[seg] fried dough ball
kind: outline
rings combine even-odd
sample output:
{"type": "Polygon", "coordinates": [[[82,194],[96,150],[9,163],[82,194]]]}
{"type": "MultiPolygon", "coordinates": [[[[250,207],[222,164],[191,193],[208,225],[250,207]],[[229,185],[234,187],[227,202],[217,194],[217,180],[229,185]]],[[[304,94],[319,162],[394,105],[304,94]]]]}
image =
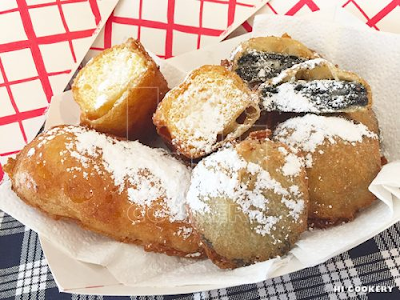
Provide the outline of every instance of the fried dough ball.
{"type": "Polygon", "coordinates": [[[236,268],[267,260],[274,257],[286,254],[298,239],[301,233],[305,231],[307,226],[308,195],[305,169],[300,158],[296,155],[283,143],[272,141],[254,131],[249,138],[235,146],[224,148],[202,160],[194,169],[188,194],[188,208],[191,221],[201,238],[208,257],[217,265],[222,268],[236,268]]]}
{"type": "Polygon", "coordinates": [[[290,119],[278,125],[274,133],[274,140],[288,144],[292,149],[303,153],[307,170],[310,200],[309,221],[310,226],[323,228],[352,220],[359,210],[370,205],[376,198],[367,188],[379,172],[381,167],[379,137],[362,124],[358,124],[340,117],[327,117],[308,114],[302,117],[290,119]]]}

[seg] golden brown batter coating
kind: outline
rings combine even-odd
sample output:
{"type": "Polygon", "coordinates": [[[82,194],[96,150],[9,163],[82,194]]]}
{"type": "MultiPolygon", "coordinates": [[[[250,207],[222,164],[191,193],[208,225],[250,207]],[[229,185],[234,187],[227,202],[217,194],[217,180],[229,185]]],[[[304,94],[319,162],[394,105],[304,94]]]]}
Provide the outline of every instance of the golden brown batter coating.
{"type": "Polygon", "coordinates": [[[156,109],[157,105],[162,99],[168,90],[167,83],[156,64],[143,47],[140,42],[130,38],[124,44],[115,46],[102,52],[87,64],[79,73],[74,82],[72,89],[74,98],[81,108],[81,124],[88,126],[102,132],[130,139],[145,138],[155,130],[151,118],[156,109]]]}
{"type": "Polygon", "coordinates": [[[17,156],[16,160],[10,160],[5,168],[12,181],[12,188],[22,200],[55,218],[67,218],[75,221],[85,228],[123,242],[133,243],[144,246],[145,250],[165,253],[169,255],[190,256],[198,252],[203,253],[187,219],[184,206],[186,191],[189,185],[190,173],[187,168],[161,150],[151,149],[137,142],[119,141],[114,138],[83,127],[71,126],[61,126],[52,129],[40,135],[24,148],[17,156]]]}
{"type": "Polygon", "coordinates": [[[153,119],[159,134],[170,147],[186,158],[197,159],[214,151],[224,144],[237,138],[254,124],[259,116],[258,100],[236,74],[227,70],[221,66],[203,66],[190,73],[184,82],[168,93],[158,107],[153,119]]]}
{"type": "Polygon", "coordinates": [[[287,146],[282,143],[271,141],[259,132],[251,133],[249,138],[235,146],[224,148],[202,160],[193,170],[191,184],[188,194],[188,204],[191,220],[201,238],[208,257],[221,268],[234,268],[244,266],[286,254],[298,239],[301,233],[305,231],[307,226],[308,193],[305,169],[299,157],[291,152],[287,146]]]}
{"type": "Polygon", "coordinates": [[[292,148],[302,152],[305,158],[308,178],[310,200],[309,223],[313,226],[322,228],[352,220],[359,210],[370,205],[376,198],[367,188],[379,172],[381,167],[380,148],[378,136],[362,124],[357,124],[343,118],[335,117],[327,117],[312,115],[306,115],[302,117],[290,119],[279,125],[274,133],[274,139],[286,143],[292,148]]]}
{"type": "Polygon", "coordinates": [[[379,124],[375,113],[372,108],[368,108],[367,110],[359,110],[352,112],[347,113],[343,113],[344,117],[352,120],[358,123],[364,124],[369,130],[377,134],[378,136],[380,133],[379,124]]]}

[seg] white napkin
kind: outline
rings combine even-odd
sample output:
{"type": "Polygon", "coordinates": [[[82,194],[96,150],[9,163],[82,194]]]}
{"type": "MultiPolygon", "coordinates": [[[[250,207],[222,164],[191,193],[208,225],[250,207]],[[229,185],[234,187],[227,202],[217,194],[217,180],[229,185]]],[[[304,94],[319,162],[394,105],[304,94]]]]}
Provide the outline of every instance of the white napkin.
{"type": "Polygon", "coordinates": [[[393,201],[400,201],[400,161],[396,161],[388,164],[383,167],[381,171],[371,184],[369,190],[387,204],[390,210],[393,211],[393,201]]]}

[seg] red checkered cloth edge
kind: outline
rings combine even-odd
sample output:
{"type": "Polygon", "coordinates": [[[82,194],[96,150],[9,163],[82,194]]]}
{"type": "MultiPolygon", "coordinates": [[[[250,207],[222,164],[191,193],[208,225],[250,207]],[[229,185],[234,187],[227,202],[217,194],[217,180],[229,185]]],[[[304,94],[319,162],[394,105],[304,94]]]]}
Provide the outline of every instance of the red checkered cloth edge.
{"type": "Polygon", "coordinates": [[[92,56],[98,52],[120,43],[129,36],[139,39],[148,49],[162,58],[168,58],[220,41],[235,23],[240,22],[236,27],[253,14],[261,4],[268,0],[140,0],[136,1],[128,0],[122,0],[107,22],[104,29],[92,47],[92,56]],[[158,13],[153,13],[155,8],[158,13]]]}
{"type": "MultiPolygon", "coordinates": [[[[69,78],[72,71],[71,67],[77,63],[76,48],[80,46],[78,42],[93,36],[101,19],[101,14],[96,0],[2,0],[0,14],[0,133],[0,159],[4,162],[4,158],[16,153],[36,135],[40,123],[44,121],[44,115],[53,94],[62,92],[65,86],[65,80],[69,78]],[[85,17],[85,22],[76,22],[74,16],[78,10],[81,14],[76,17],[85,17]],[[51,24],[45,22],[50,19],[52,20],[51,24]],[[57,55],[63,57],[63,59],[57,59],[57,55]],[[5,29],[12,24],[8,31],[5,29]],[[27,94],[33,97],[27,98],[27,94]]],[[[2,176],[1,165],[0,167],[0,179],[2,176]]]]}

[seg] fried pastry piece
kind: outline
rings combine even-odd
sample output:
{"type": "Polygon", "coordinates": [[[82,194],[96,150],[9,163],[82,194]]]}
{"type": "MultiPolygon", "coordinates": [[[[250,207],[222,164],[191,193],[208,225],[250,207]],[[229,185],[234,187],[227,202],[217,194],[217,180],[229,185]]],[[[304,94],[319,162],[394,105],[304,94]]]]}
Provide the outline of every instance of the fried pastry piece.
{"type": "Polygon", "coordinates": [[[81,111],[81,124],[88,126],[102,132],[130,139],[144,138],[154,130],[151,118],[156,109],[157,105],[162,99],[168,90],[167,83],[156,64],[143,47],[140,42],[130,38],[124,44],[115,46],[102,52],[85,66],[79,73],[74,82],[72,89],[75,101],[79,104],[81,111]]]}
{"type": "Polygon", "coordinates": [[[269,112],[273,111],[301,113],[329,113],[344,112],[349,113],[370,108],[372,104],[372,95],[371,90],[367,82],[354,73],[348,72],[340,69],[324,59],[319,58],[298,64],[284,71],[278,76],[267,81],[259,87],[259,93],[261,100],[261,109],[269,112]]]}
{"type": "Polygon", "coordinates": [[[184,204],[190,178],[190,171],[179,162],[162,151],[144,146],[138,142],[120,141],[114,138],[83,127],[69,126],[61,126],[52,129],[40,135],[24,148],[17,156],[16,160],[10,160],[6,166],[6,170],[12,181],[12,188],[22,200],[55,218],[66,218],[75,221],[85,228],[123,242],[133,243],[144,246],[145,250],[165,253],[169,255],[186,256],[202,256],[197,238],[187,220],[184,204]]]}
{"type": "Polygon", "coordinates": [[[276,76],[282,71],[294,65],[319,56],[315,52],[309,49],[304,45],[286,34],[281,37],[275,37],[273,36],[252,38],[242,43],[232,52],[231,57],[232,70],[234,71],[252,88],[256,87],[267,80],[276,76]]]}
{"type": "Polygon", "coordinates": [[[309,221],[311,226],[323,228],[352,220],[359,210],[370,205],[376,198],[368,189],[369,185],[379,172],[381,167],[380,148],[378,136],[362,124],[358,124],[340,117],[328,117],[309,114],[302,117],[290,119],[278,125],[274,133],[274,140],[288,144],[295,151],[299,151],[303,153],[307,170],[310,200],[309,221]]]}
{"type": "Polygon", "coordinates": [[[281,142],[273,142],[258,132],[253,132],[248,139],[234,146],[224,148],[203,159],[193,170],[190,188],[188,194],[188,206],[191,222],[200,236],[208,257],[221,268],[237,268],[286,254],[298,239],[301,233],[307,229],[308,194],[305,168],[300,158],[281,142]]]}
{"type": "Polygon", "coordinates": [[[208,65],[199,68],[189,74],[185,81],[168,93],[158,107],[153,119],[158,133],[171,148],[178,151],[182,155],[191,159],[199,158],[212,152],[224,144],[238,137],[254,124],[260,114],[258,100],[236,74],[227,70],[221,66],[215,66],[208,65]]]}

